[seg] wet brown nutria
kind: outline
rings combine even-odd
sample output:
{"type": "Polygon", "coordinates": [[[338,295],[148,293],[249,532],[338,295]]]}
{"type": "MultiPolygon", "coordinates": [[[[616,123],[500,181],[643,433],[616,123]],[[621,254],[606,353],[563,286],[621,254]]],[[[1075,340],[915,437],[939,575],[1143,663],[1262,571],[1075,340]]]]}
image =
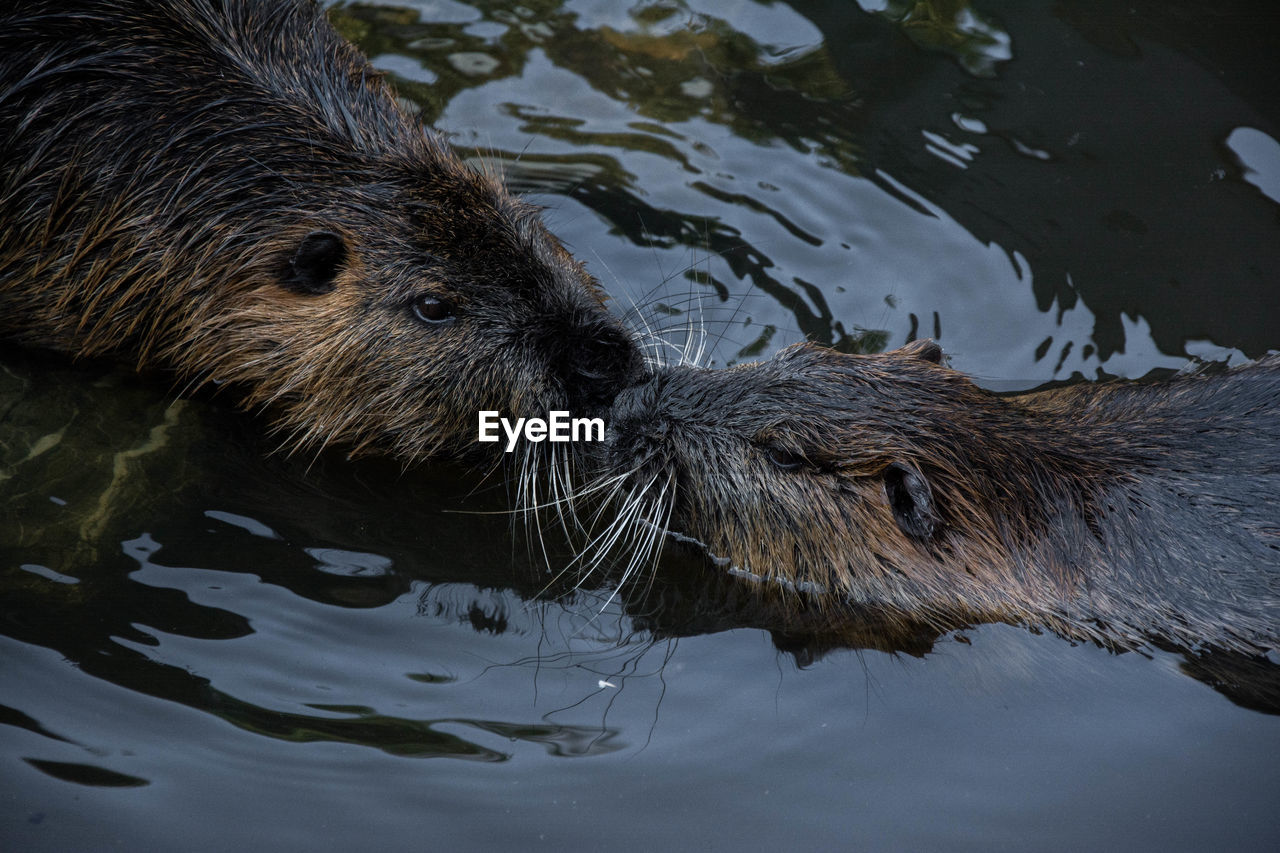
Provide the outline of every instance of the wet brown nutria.
{"type": "Polygon", "coordinates": [[[1165,383],[1086,384],[1014,396],[993,395],[942,364],[938,345],[925,340],[878,356],[845,355],[810,345],[791,347],[765,362],[727,370],[672,368],[617,397],[605,468],[625,474],[636,526],[668,527],[703,544],[726,567],[823,606],[873,607],[908,624],[955,625],[993,620],[1044,626],[1061,633],[1128,646],[1147,639],[1252,652],[1277,647],[1280,636],[1280,355],[1216,375],[1186,375],[1165,383]]]}
{"type": "Polygon", "coordinates": [[[605,310],[601,288],[544,228],[535,209],[507,194],[497,181],[467,168],[442,141],[403,113],[366,59],[335,33],[314,4],[292,0],[8,0],[0,13],[0,336],[78,356],[109,356],[175,372],[186,385],[209,381],[237,389],[246,405],[270,410],[292,446],[340,443],[355,451],[377,449],[410,461],[433,456],[460,457],[501,446],[476,443],[478,409],[491,409],[511,418],[564,410],[585,415],[608,406],[617,390],[644,373],[634,338],[605,310]]]}

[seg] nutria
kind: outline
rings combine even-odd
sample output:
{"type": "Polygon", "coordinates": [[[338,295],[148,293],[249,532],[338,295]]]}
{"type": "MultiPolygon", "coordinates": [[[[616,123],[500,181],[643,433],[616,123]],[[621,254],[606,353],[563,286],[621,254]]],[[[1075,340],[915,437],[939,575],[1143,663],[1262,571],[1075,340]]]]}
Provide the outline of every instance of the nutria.
{"type": "Polygon", "coordinates": [[[873,608],[908,625],[933,624],[944,629],[967,623],[1001,621],[1046,627],[1065,635],[1130,646],[1149,640],[1256,653],[1280,641],[1280,355],[1215,375],[1202,372],[1161,383],[1089,383],[1012,396],[995,396],[943,364],[940,347],[929,340],[879,355],[846,355],[807,344],[785,349],[769,361],[722,371],[685,367],[667,369],[617,397],[602,458],[605,471],[627,476],[627,504],[643,507],[627,515],[638,527],[665,527],[700,544],[726,568],[806,602],[832,607],[873,608]]]}
{"type": "Polygon", "coordinates": [[[288,446],[344,445],[353,452],[380,450],[410,462],[429,457],[459,458],[501,449],[475,441],[477,410],[492,409],[513,417],[600,410],[645,370],[634,337],[606,310],[600,286],[544,227],[535,208],[509,195],[495,179],[466,167],[440,138],[406,115],[366,59],[334,32],[317,6],[303,0],[10,0],[0,14],[0,337],[81,357],[107,356],[174,373],[181,384],[234,388],[245,405],[270,411],[288,446]]]}

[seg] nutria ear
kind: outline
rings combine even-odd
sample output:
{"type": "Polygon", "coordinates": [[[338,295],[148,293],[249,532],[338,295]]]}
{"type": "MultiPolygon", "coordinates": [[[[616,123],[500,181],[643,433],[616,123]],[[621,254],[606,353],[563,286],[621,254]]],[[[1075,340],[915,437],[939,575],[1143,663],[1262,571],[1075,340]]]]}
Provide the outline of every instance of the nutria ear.
{"type": "Polygon", "coordinates": [[[895,519],[902,530],[915,539],[926,539],[931,537],[939,526],[939,519],[934,505],[931,487],[924,475],[913,465],[902,462],[894,462],[887,467],[883,474],[886,496],[895,519]]]}
{"type": "Polygon", "coordinates": [[[937,364],[942,364],[943,352],[941,347],[935,340],[928,338],[911,341],[899,349],[901,353],[937,364]]]}
{"type": "Polygon", "coordinates": [[[316,295],[331,291],[334,287],[334,279],[341,265],[345,261],[347,252],[343,238],[338,234],[327,231],[313,231],[303,238],[285,271],[283,281],[286,287],[299,293],[316,295]]]}

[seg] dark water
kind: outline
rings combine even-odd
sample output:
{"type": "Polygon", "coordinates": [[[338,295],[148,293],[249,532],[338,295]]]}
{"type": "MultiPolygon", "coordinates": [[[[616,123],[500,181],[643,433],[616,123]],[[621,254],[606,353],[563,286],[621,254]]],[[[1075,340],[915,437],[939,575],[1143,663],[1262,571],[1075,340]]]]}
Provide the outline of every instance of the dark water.
{"type": "MultiPolygon", "coordinates": [[[[578,591],[544,571],[539,545],[506,518],[504,490],[444,467],[402,475],[393,466],[274,457],[259,424],[212,399],[174,403],[164,387],[95,368],[74,369],[10,351],[0,358],[0,842],[2,850],[580,848],[1275,849],[1280,842],[1280,716],[1256,692],[1219,685],[1175,652],[1117,654],[1006,626],[985,626],[889,652],[858,630],[783,630],[754,614],[737,589],[670,558],[650,587],[578,591]]],[[[998,389],[1180,366],[1190,357],[1241,360],[1280,346],[1280,86],[1277,13],[1269,3],[1108,2],[480,3],[441,2],[338,8],[334,16],[432,121],[546,207],[551,224],[618,299],[682,346],[685,329],[705,327],[707,357],[720,365],[766,355],[805,336],[851,350],[874,350],[935,334],[958,366],[998,389]]]]}

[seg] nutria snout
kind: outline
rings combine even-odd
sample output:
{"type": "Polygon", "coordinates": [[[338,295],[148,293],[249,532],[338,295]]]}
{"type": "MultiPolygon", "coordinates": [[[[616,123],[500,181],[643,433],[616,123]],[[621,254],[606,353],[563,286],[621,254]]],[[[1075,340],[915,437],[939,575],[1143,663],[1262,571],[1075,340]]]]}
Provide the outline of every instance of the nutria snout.
{"type": "Polygon", "coordinates": [[[600,451],[604,470],[627,478],[626,501],[646,505],[635,517],[697,541],[729,568],[828,607],[875,606],[915,624],[1002,621],[1045,626],[1065,634],[1127,644],[1160,637],[1191,648],[1201,642],[1250,652],[1275,646],[1280,636],[1280,355],[1215,375],[1190,375],[1159,383],[1086,384],[1013,396],[992,395],[944,364],[935,342],[920,341],[882,355],[846,355],[811,345],[792,346],[768,361],[725,370],[674,367],[617,396],[607,446],[600,451]]]}
{"type": "Polygon", "coordinates": [[[106,356],[173,372],[183,386],[210,382],[237,392],[245,405],[266,410],[291,446],[343,445],[353,452],[376,450],[410,462],[431,457],[466,458],[501,450],[477,441],[477,411],[494,409],[509,417],[599,413],[620,389],[647,375],[635,337],[606,309],[601,287],[544,226],[536,209],[507,193],[498,181],[466,166],[441,139],[401,111],[377,71],[333,31],[316,5],[302,0],[84,0],[74,3],[10,0],[0,19],[0,336],[78,356],[106,356]]]}

